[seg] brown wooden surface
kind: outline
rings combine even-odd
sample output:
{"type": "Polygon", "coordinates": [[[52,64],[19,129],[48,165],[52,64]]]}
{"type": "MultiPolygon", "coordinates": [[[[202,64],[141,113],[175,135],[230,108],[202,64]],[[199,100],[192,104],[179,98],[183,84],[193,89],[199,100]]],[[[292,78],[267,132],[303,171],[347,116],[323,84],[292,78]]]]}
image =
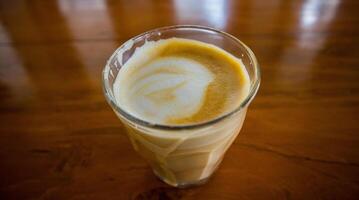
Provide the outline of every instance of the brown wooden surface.
{"type": "Polygon", "coordinates": [[[359,199],[359,2],[355,0],[293,0],[250,0],[228,1],[217,0],[199,1],[184,0],[162,1],[58,0],[38,1],[0,0],[0,199],[325,199],[359,199]],[[197,24],[211,26],[233,34],[250,46],[257,56],[262,69],[262,84],[257,96],[251,105],[241,133],[227,153],[222,165],[209,182],[201,187],[186,189],[171,188],[155,178],[147,164],[135,153],[124,133],[123,127],[104,99],[101,88],[101,72],[106,60],[119,45],[131,37],[152,28],[175,24],[197,24]]]}

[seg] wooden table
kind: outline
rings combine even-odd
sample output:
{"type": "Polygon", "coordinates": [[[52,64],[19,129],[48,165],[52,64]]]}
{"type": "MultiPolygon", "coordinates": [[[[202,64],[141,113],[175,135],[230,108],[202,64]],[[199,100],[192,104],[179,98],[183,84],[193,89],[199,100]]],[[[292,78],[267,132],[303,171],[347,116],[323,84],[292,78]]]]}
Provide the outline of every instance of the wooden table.
{"type": "Polygon", "coordinates": [[[220,0],[197,1],[187,0],[159,1],[65,0],[49,1],[31,0],[0,0],[0,199],[211,199],[359,199],[359,2],[354,0],[308,0],[304,1],[270,0],[266,1],[258,0],[224,1],[220,0]],[[105,101],[102,91],[101,72],[106,60],[119,45],[131,37],[150,29],[174,24],[196,24],[210,26],[231,33],[249,45],[256,54],[262,68],[262,84],[257,96],[251,105],[241,133],[227,153],[222,165],[209,182],[201,187],[186,189],[172,188],[158,180],[145,162],[133,150],[121,124],[105,101]]]}

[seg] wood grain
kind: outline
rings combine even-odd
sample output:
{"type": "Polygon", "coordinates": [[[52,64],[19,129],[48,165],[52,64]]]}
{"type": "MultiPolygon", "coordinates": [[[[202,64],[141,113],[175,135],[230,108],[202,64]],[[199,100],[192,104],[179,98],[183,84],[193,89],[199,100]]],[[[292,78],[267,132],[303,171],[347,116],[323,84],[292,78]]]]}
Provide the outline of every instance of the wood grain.
{"type": "Polygon", "coordinates": [[[357,199],[359,195],[359,62],[359,2],[354,0],[299,0],[295,1],[275,0],[262,1],[258,0],[229,1],[215,0],[130,1],[94,0],[16,0],[12,1],[0,0],[0,199],[357,199]],[[149,29],[174,24],[196,24],[210,26],[231,33],[250,46],[258,58],[262,71],[262,83],[259,93],[251,105],[241,133],[227,153],[219,169],[208,183],[200,187],[185,189],[173,189],[155,178],[147,164],[135,153],[124,133],[124,129],[106,102],[102,94],[100,74],[106,60],[119,45],[131,37],[149,29]]]}

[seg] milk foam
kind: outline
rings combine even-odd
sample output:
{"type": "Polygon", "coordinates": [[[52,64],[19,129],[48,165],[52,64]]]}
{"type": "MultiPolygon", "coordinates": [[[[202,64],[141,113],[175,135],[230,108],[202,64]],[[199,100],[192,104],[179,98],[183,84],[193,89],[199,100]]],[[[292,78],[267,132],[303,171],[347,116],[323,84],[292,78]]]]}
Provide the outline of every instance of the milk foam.
{"type": "MultiPolygon", "coordinates": [[[[208,45],[208,44],[192,40],[180,39],[174,38],[171,39],[148,42],[136,50],[129,60],[124,64],[116,78],[114,85],[114,93],[117,103],[127,112],[141,119],[154,123],[167,123],[174,120],[188,118],[195,115],[201,110],[205,103],[208,89],[210,85],[216,84],[217,74],[202,63],[185,56],[171,55],[162,56],[161,54],[172,41],[180,41],[198,43],[208,45]]],[[[223,52],[225,51],[211,45],[219,50],[223,52]]]]}

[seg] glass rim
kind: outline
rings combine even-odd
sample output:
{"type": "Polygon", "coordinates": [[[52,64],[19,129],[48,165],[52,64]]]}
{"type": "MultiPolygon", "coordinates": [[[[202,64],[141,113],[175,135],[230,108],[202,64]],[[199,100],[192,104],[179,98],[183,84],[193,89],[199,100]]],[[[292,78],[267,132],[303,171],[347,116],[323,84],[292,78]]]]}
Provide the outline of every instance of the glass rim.
{"type": "Polygon", "coordinates": [[[259,88],[260,82],[260,77],[261,73],[260,70],[259,65],[255,56],[251,49],[241,41],[235,37],[228,33],[212,28],[204,26],[194,25],[176,25],[170,26],[162,27],[150,30],[135,36],[128,40],[124,42],[121,46],[116,49],[107,61],[105,66],[102,72],[102,81],[103,91],[107,100],[111,107],[120,113],[122,117],[131,122],[149,128],[164,130],[184,130],[195,129],[205,127],[211,125],[228,118],[233,115],[239,112],[247,106],[252,100],[256,94],[259,88]],[[230,38],[235,42],[243,46],[249,55],[250,59],[253,63],[255,78],[254,82],[251,86],[248,94],[244,100],[238,106],[232,110],[212,119],[198,123],[179,125],[173,125],[157,123],[153,123],[139,118],[129,113],[123,109],[117,104],[115,99],[111,92],[109,83],[108,76],[110,72],[110,67],[109,63],[117,54],[128,42],[133,41],[137,39],[153,33],[166,31],[167,30],[175,30],[177,29],[189,29],[210,31],[215,32],[230,38]]]}

